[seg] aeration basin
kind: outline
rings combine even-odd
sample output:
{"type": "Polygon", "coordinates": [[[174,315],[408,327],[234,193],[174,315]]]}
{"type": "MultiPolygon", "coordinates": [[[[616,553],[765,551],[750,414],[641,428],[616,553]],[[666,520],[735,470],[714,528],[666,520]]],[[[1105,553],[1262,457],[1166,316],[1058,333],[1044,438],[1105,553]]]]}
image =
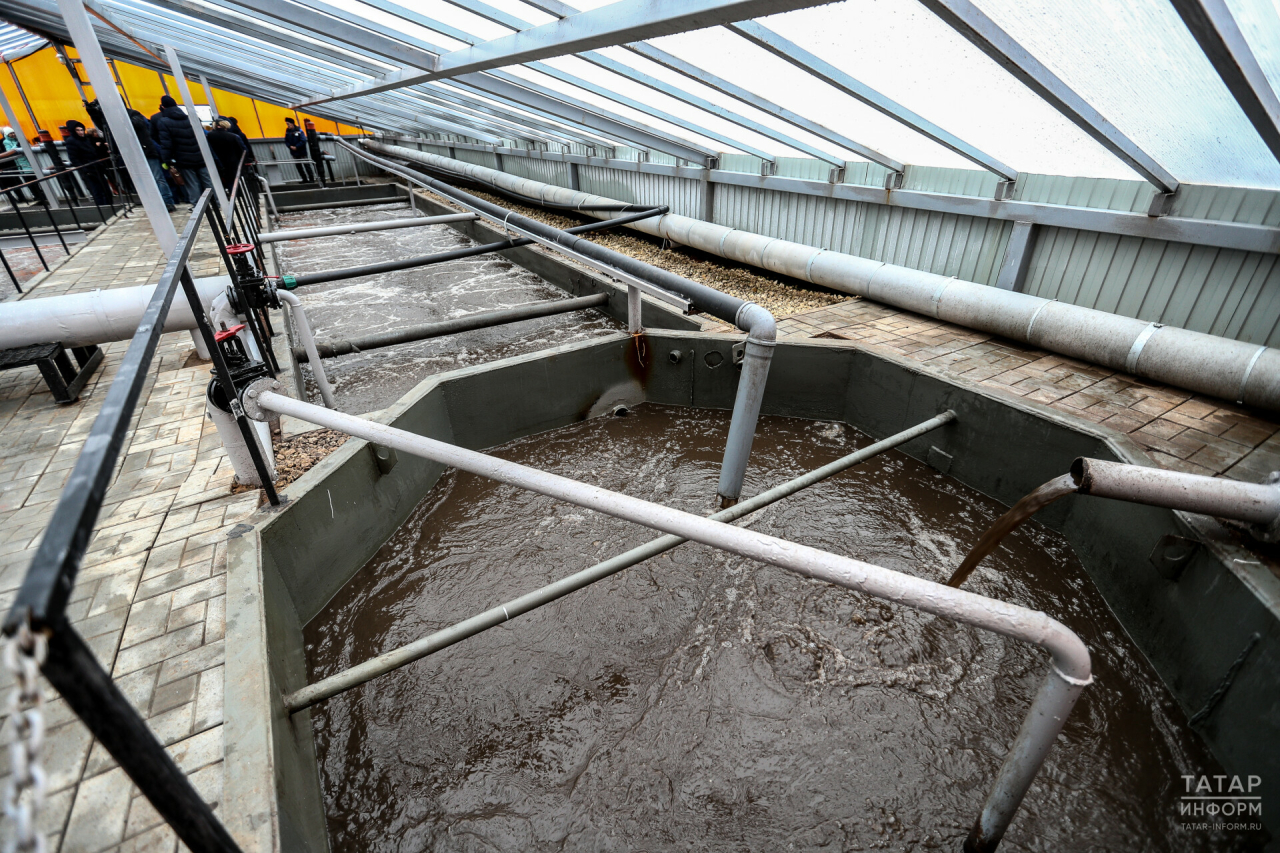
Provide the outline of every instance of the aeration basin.
{"type": "MultiPolygon", "coordinates": [[[[355,438],[284,491],[288,501],[265,522],[232,535],[229,560],[228,645],[251,652],[227,661],[227,784],[221,811],[244,842],[288,850],[479,849],[960,849],[1043,676],[1048,658],[1035,648],[691,543],[291,716],[282,698],[307,684],[652,539],[654,532],[400,453],[393,467],[355,438]]],[[[1005,837],[1006,849],[1260,849],[1266,831],[1185,831],[1183,775],[1276,774],[1274,576],[1214,521],[1145,506],[1065,498],[1009,539],[968,582],[975,592],[1047,612],[1085,639],[1095,672],[1005,837]],[[1174,579],[1148,558],[1170,533],[1202,542],[1174,579]],[[1195,730],[1186,720],[1212,700],[1195,730]]],[[[1084,457],[1141,462],[1133,446],[1041,408],[921,374],[911,364],[822,343],[779,343],[744,491],[749,496],[950,408],[956,421],[749,517],[750,528],[941,583],[1003,508],[1084,457]]],[[[737,379],[733,336],[652,330],[639,337],[616,333],[427,378],[374,420],[698,514],[709,514],[737,379]]]]}

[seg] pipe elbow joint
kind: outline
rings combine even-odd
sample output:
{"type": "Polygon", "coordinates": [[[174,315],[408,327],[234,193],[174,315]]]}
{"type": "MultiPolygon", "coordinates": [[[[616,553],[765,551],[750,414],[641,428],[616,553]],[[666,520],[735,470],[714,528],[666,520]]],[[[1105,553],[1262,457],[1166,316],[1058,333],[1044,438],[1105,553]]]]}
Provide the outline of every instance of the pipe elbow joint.
{"type": "Polygon", "coordinates": [[[745,302],[740,307],[735,316],[735,324],[739,329],[748,332],[748,342],[767,347],[772,347],[776,346],[777,328],[776,320],[770,311],[755,303],[745,302]]]}

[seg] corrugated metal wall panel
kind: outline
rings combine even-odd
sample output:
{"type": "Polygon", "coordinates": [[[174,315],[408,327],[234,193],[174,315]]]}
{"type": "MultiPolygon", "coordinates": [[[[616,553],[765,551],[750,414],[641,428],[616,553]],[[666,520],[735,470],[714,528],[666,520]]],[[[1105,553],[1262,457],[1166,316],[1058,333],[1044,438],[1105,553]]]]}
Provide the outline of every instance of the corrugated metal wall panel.
{"type": "Polygon", "coordinates": [[[698,216],[698,204],[699,182],[694,180],[593,166],[579,166],[579,186],[582,191],[628,202],[652,205],[667,205],[672,213],[693,217],[698,216]]]}
{"type": "Polygon", "coordinates": [[[509,156],[502,159],[507,172],[514,175],[559,186],[568,186],[568,164],[519,156],[509,156]]]}
{"type": "MultiPolygon", "coordinates": [[[[460,161],[482,166],[497,170],[501,168],[498,158],[494,153],[483,151],[477,151],[466,149],[455,149],[455,159],[460,161]]],[[[448,156],[447,153],[442,156],[448,156]]]]}

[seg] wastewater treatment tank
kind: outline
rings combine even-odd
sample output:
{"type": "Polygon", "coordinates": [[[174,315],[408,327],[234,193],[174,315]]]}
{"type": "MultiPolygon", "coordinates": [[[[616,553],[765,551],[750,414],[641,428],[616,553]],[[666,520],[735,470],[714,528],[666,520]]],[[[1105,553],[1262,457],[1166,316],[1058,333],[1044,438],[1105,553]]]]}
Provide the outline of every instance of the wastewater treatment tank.
{"type": "MultiPolygon", "coordinates": [[[[698,545],[689,543],[311,709],[330,845],[335,850],[956,850],[1043,677],[1043,654],[1032,647],[698,545]]],[[[1060,534],[1031,524],[1012,534],[967,584],[974,592],[1049,612],[1079,633],[1093,654],[1095,685],[1084,693],[1003,843],[1011,850],[1260,850],[1256,833],[1184,833],[1175,810],[1183,772],[1217,765],[1060,534]]],[[[445,474],[389,539],[304,628],[309,681],[325,677],[652,539],[651,530],[453,470],[445,474]]],[[[941,582],[1005,507],[903,453],[892,451],[750,516],[752,529],[941,582]]],[[[624,416],[602,417],[507,443],[492,452],[506,459],[698,514],[710,514],[729,419],[725,412],[644,404],[624,416]]],[[[745,492],[754,494],[846,455],[870,439],[840,422],[765,417],[758,428],[745,492]]]]}
{"type": "MultiPolygon", "coordinates": [[[[306,286],[298,290],[318,341],[328,341],[375,334],[477,313],[567,297],[563,291],[498,254],[492,253],[440,264],[306,286]]],[[[536,319],[323,360],[340,410],[357,413],[372,412],[392,403],[428,375],[597,336],[624,327],[598,310],[536,319]]],[[[354,267],[386,260],[448,252],[476,244],[447,224],[278,243],[281,268],[294,275],[354,267]]],[[[400,203],[286,213],[280,215],[280,229],[319,227],[407,218],[413,214],[400,203]]],[[[308,393],[317,394],[310,369],[304,369],[308,393]]]]}

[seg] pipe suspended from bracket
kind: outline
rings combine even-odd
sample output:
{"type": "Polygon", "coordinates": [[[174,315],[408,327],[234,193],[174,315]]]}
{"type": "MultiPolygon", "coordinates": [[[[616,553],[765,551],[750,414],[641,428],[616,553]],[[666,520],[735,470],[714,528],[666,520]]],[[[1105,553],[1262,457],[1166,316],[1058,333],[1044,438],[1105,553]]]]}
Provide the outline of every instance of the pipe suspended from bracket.
{"type": "MultiPolygon", "coordinates": [[[[509,229],[515,230],[552,249],[600,269],[622,273],[635,280],[687,298],[697,309],[747,332],[744,355],[718,487],[723,506],[731,505],[739,499],[776,339],[776,321],[772,314],[762,307],[685,278],[509,210],[352,145],[338,136],[334,142],[388,171],[410,180],[509,229]]],[[[566,202],[585,211],[596,207],[621,204],[615,200],[566,191],[572,197],[566,202]]],[[[672,214],[666,213],[657,219],[658,226],[672,214]]],[[[559,189],[537,182],[531,182],[544,189],[559,189]]],[[[636,221],[638,228],[649,217],[636,221]]],[[[536,192],[523,195],[539,196],[536,192]]]]}
{"type": "MultiPolygon", "coordinates": [[[[1280,350],[1136,319],[738,230],[670,213],[657,221],[636,223],[634,229],[699,250],[902,309],[1162,383],[1269,410],[1280,410],[1280,350]]],[[[613,199],[567,189],[425,152],[361,139],[363,147],[397,158],[463,174],[518,194],[562,205],[617,203],[613,199]]]]}
{"type": "Polygon", "coordinates": [[[390,346],[418,341],[537,318],[602,307],[608,303],[610,296],[606,292],[588,296],[563,300],[551,300],[495,311],[474,313],[443,321],[409,327],[362,337],[315,344],[309,349],[301,346],[293,349],[294,358],[300,363],[318,364],[312,357],[314,349],[319,358],[330,358],[390,346]]]}
{"type": "MultiPolygon", "coordinates": [[[[295,276],[286,277],[286,287],[292,288],[426,266],[529,245],[536,241],[529,238],[510,239],[451,251],[295,276]]],[[[666,213],[668,207],[645,208],[639,212],[609,220],[581,225],[567,230],[566,233],[583,233],[597,231],[626,224],[666,213]]],[[[470,219],[480,218],[473,214],[465,214],[470,219]]]]}
{"type": "Polygon", "coordinates": [[[1048,673],[1006,758],[969,838],[966,849],[994,851],[1081,692],[1092,680],[1089,652],[1075,632],[1043,613],[945,586],[941,584],[615,492],[381,424],[301,402],[268,389],[279,385],[267,378],[248,387],[242,399],[247,414],[261,420],[273,413],[291,416],[397,450],[706,545],[952,620],[1040,646],[1052,655],[1048,673]]]}
{"type": "Polygon", "coordinates": [[[293,229],[263,232],[258,235],[258,242],[262,244],[293,240],[415,227],[475,220],[478,216],[472,213],[462,213],[437,216],[358,223],[349,223],[341,225],[293,229]]]}

